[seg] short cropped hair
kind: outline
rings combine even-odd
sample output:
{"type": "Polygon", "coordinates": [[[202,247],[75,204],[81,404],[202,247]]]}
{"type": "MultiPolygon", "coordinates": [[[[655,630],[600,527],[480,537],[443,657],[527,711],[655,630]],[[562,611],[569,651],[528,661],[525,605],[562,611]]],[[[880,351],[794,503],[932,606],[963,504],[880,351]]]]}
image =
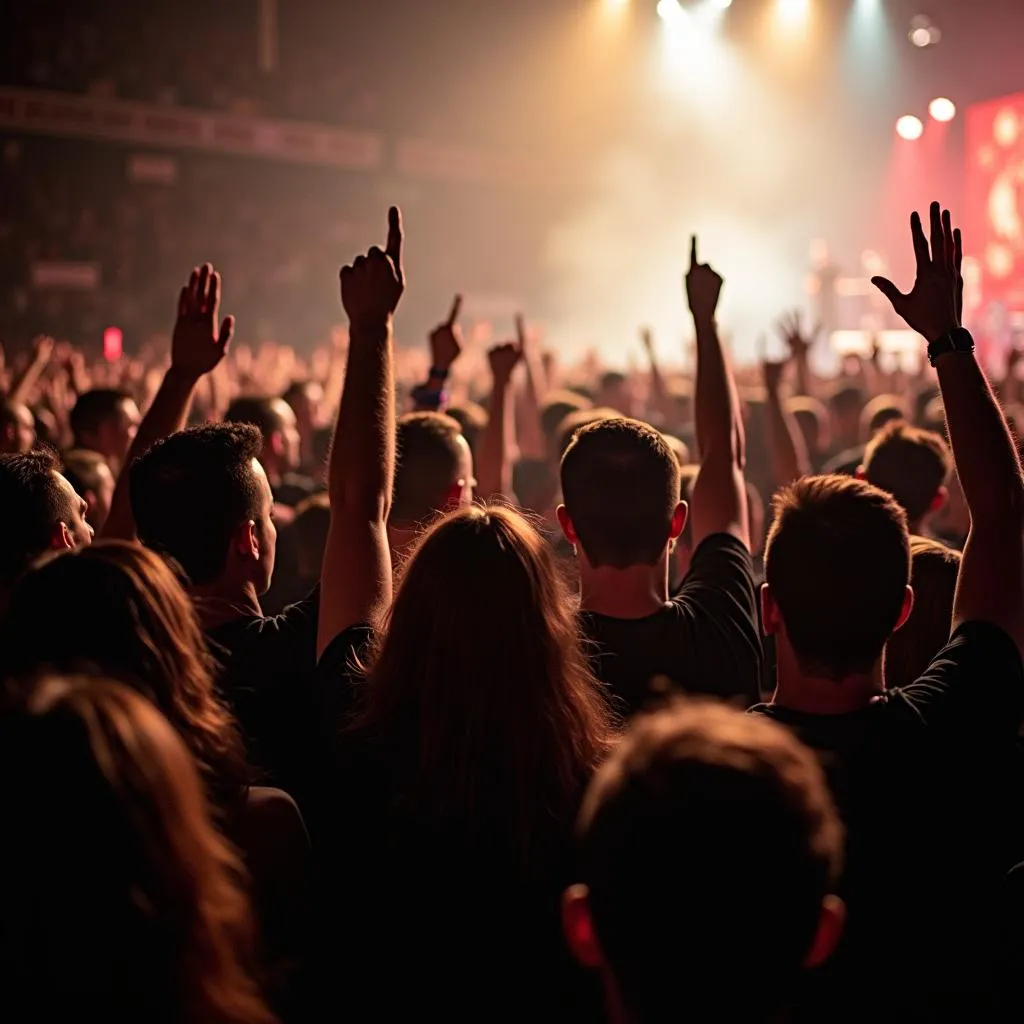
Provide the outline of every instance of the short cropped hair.
{"type": "Polygon", "coordinates": [[[855,385],[843,385],[831,394],[828,400],[829,408],[836,414],[842,416],[859,415],[865,404],[865,397],[863,391],[855,385]]]}
{"type": "Polygon", "coordinates": [[[540,411],[541,427],[548,444],[549,450],[553,449],[559,438],[559,428],[565,417],[574,412],[592,408],[594,402],[574,392],[566,390],[560,390],[549,393],[540,411]]]}
{"type": "Polygon", "coordinates": [[[264,439],[283,429],[282,417],[275,405],[286,400],[272,396],[261,396],[247,395],[235,399],[229,406],[224,416],[225,422],[252,424],[260,430],[264,439]]]}
{"type": "Polygon", "coordinates": [[[102,485],[101,476],[101,468],[106,465],[106,459],[100,453],[87,449],[73,449],[64,453],[64,466],[63,473],[77,493],[83,498],[88,491],[97,492],[102,485]]]}
{"type": "Polygon", "coordinates": [[[948,641],[951,633],[953,607],[961,558],[961,553],[927,537],[912,537],[911,542],[912,574],[911,582],[915,592],[914,606],[906,622],[891,638],[886,646],[885,663],[885,683],[888,690],[905,686],[917,680],[948,641]]]}
{"type": "Polygon", "coordinates": [[[680,469],[675,456],[659,432],[639,421],[621,417],[601,420],[578,429],[561,462],[561,481],[565,506],[587,559],[595,567],[625,568],[636,565],[653,565],[665,549],[680,491],[680,469]]]}
{"type": "Polygon", "coordinates": [[[904,403],[897,395],[883,394],[874,397],[866,404],[861,414],[861,436],[869,440],[890,423],[896,421],[901,421],[907,419],[907,413],[904,403]]]}
{"type": "Polygon", "coordinates": [[[259,515],[261,494],[251,463],[262,451],[263,440],[258,427],[244,423],[218,423],[186,429],[157,442],[129,468],[130,498],[139,538],[145,545],[176,560],[194,585],[214,581],[224,569],[232,536],[242,523],[259,515]]]}
{"type": "Polygon", "coordinates": [[[73,510],[69,506],[67,494],[60,488],[55,477],[61,470],[61,462],[56,453],[44,446],[28,452],[0,456],[0,586],[10,586],[27,569],[34,559],[49,549],[54,529],[60,522],[70,520],[73,510]]]}
{"type": "Polygon", "coordinates": [[[835,475],[806,477],[778,491],[773,502],[773,519],[765,549],[765,577],[784,622],[787,637],[803,671],[838,681],[854,673],[871,671],[899,620],[910,575],[910,549],[905,512],[890,495],[859,479],[835,475]]]}
{"type": "Polygon", "coordinates": [[[557,433],[559,460],[563,457],[574,437],[581,428],[598,422],[622,418],[619,412],[609,407],[597,407],[573,412],[567,415],[559,425],[557,433]]]}
{"type": "Polygon", "coordinates": [[[445,414],[434,412],[411,412],[398,419],[396,443],[397,456],[390,518],[396,523],[409,525],[427,522],[444,509],[447,495],[457,478],[462,453],[457,441],[462,432],[458,422],[445,414]]]}
{"type": "Polygon", "coordinates": [[[688,1018],[730,1020],[768,1020],[791,999],[815,938],[824,898],[834,891],[842,861],[843,829],[818,760],[790,731],[761,716],[746,714],[723,705],[688,701],[638,719],[590,784],[578,822],[581,880],[589,889],[588,903],[596,937],[628,1015],[641,1024],[688,1018]],[[743,983],[735,982],[737,935],[752,954],[745,959],[743,983]],[[753,850],[763,884],[743,885],[753,850]]]}
{"type": "Polygon", "coordinates": [[[485,430],[489,419],[488,413],[481,405],[468,401],[461,405],[447,408],[447,415],[458,423],[463,434],[472,452],[476,455],[479,439],[485,430]]]}
{"type": "Polygon", "coordinates": [[[70,413],[69,422],[75,441],[76,447],[87,447],[83,438],[98,431],[104,423],[116,416],[122,403],[131,399],[130,395],[123,390],[106,388],[96,388],[85,392],[79,396],[70,413]]]}
{"type": "Polygon", "coordinates": [[[891,494],[906,512],[910,523],[916,523],[928,512],[939,490],[946,482],[952,469],[952,460],[948,446],[940,434],[913,427],[901,420],[889,424],[874,436],[865,451],[864,474],[868,482],[891,494]]]}

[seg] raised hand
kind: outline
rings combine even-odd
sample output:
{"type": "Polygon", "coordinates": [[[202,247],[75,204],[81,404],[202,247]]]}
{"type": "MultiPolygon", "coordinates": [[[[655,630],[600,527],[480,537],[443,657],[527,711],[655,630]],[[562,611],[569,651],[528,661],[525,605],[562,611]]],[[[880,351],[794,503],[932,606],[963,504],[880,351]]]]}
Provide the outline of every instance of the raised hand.
{"type": "Polygon", "coordinates": [[[463,347],[462,335],[458,320],[463,300],[461,295],[455,295],[448,318],[432,331],[429,338],[431,353],[432,367],[446,372],[460,355],[463,347]]]}
{"type": "Polygon", "coordinates": [[[806,333],[803,328],[801,315],[799,311],[795,311],[782,316],[777,323],[776,332],[794,358],[801,358],[809,351],[820,330],[819,324],[806,333]]]}
{"type": "Polygon", "coordinates": [[[359,327],[378,327],[387,323],[394,313],[404,290],[404,275],[402,265],[402,232],[401,215],[398,207],[391,207],[388,216],[388,233],[385,251],[374,245],[365,256],[357,256],[351,265],[344,266],[340,272],[340,286],[342,303],[352,325],[359,327]]]}
{"type": "Polygon", "coordinates": [[[171,363],[174,369],[196,380],[213,370],[222,360],[234,331],[235,321],[233,316],[228,316],[218,325],[221,277],[209,263],[193,270],[188,283],[180,290],[177,315],[172,337],[171,363]]]}
{"type": "Polygon", "coordinates": [[[640,329],[640,339],[645,352],[649,358],[654,359],[654,351],[653,332],[648,326],[640,329]]]}
{"type": "Polygon", "coordinates": [[[48,363],[53,354],[56,343],[52,337],[44,335],[39,335],[33,339],[32,345],[34,352],[34,358],[37,363],[42,364],[48,363]]]}
{"type": "Polygon", "coordinates": [[[522,346],[517,342],[507,342],[490,348],[487,354],[492,376],[496,382],[507,382],[516,368],[523,358],[522,346]]]}
{"type": "Polygon", "coordinates": [[[687,299],[694,320],[702,323],[713,322],[723,284],[723,278],[708,265],[699,263],[697,256],[697,237],[692,235],[690,266],[685,278],[687,299]]]}
{"type": "Polygon", "coordinates": [[[960,230],[952,228],[950,213],[935,202],[930,206],[930,247],[924,232],[920,215],[915,211],[911,217],[911,230],[916,261],[916,279],[911,293],[903,294],[888,278],[872,277],[872,283],[889,299],[894,309],[912,329],[923,335],[930,344],[961,325],[963,300],[962,256],[962,240],[960,230]]]}

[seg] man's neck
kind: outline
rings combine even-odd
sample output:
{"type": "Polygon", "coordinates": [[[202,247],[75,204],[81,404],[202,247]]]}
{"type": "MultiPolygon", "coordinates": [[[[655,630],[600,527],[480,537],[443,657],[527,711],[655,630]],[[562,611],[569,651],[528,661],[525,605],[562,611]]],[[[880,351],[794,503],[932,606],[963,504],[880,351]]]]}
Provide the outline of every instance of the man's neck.
{"type": "Polygon", "coordinates": [[[588,566],[581,560],[580,566],[581,588],[581,610],[620,619],[641,619],[657,613],[669,600],[667,566],[664,556],[653,566],[633,566],[623,569],[605,567],[595,568],[588,566]]]}
{"type": "Polygon", "coordinates": [[[840,680],[827,678],[802,671],[791,653],[779,645],[777,684],[771,703],[787,709],[815,715],[839,715],[853,713],[867,708],[884,690],[881,657],[870,672],[852,674],[840,680]]]}
{"type": "Polygon", "coordinates": [[[262,617],[262,610],[254,587],[251,583],[247,583],[236,589],[226,587],[221,581],[192,587],[190,593],[203,629],[209,630],[240,618],[262,617]]]}

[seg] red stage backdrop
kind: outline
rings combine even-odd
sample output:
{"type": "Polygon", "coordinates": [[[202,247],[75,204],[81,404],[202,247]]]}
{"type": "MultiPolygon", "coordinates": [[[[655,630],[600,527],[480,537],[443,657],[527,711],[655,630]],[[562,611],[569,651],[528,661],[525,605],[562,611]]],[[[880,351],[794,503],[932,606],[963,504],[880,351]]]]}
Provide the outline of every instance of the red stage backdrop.
{"type": "Polygon", "coordinates": [[[1024,93],[976,105],[968,109],[966,126],[967,148],[965,242],[969,259],[965,268],[965,304],[995,335],[1009,327],[1014,314],[1024,313],[1024,93]]]}

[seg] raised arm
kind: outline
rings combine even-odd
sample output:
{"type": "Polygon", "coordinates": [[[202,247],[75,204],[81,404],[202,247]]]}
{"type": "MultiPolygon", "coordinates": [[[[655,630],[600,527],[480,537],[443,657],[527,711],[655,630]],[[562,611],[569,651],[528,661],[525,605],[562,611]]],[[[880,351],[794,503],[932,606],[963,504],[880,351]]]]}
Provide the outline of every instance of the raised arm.
{"type": "Polygon", "coordinates": [[[661,427],[666,430],[671,431],[674,425],[675,411],[671,397],[657,359],[654,347],[653,333],[650,328],[642,328],[640,332],[641,343],[648,358],[650,369],[650,406],[656,414],[661,427]]]}
{"type": "Polygon", "coordinates": [[[478,495],[486,501],[500,497],[512,499],[512,449],[514,445],[514,425],[511,406],[508,400],[513,372],[522,359],[522,350],[516,342],[508,342],[491,348],[487,353],[493,382],[488,422],[480,441],[476,471],[478,495]]]}
{"type": "Polygon", "coordinates": [[[782,381],[788,365],[787,361],[774,362],[767,359],[762,359],[762,371],[766,394],[766,410],[771,466],[774,486],[780,487],[793,482],[809,472],[809,460],[804,440],[797,423],[786,407],[782,397],[782,381]]]}
{"type": "Polygon", "coordinates": [[[956,467],[971,517],[971,526],[961,564],[953,614],[953,629],[968,621],[988,621],[1000,627],[1024,650],[1024,486],[1018,454],[999,406],[974,353],[973,341],[961,325],[963,285],[962,272],[962,243],[960,231],[952,229],[950,214],[933,202],[930,212],[930,247],[917,212],[910,218],[918,274],[912,291],[905,296],[886,278],[874,278],[873,283],[888,297],[897,313],[929,342],[929,354],[937,370],[956,467]]]}
{"type": "Polygon", "coordinates": [[[737,389],[718,335],[715,317],[723,280],[710,266],[697,261],[697,241],[694,236],[691,247],[691,263],[686,278],[686,292],[696,332],[695,426],[701,468],[693,490],[690,512],[695,549],[706,537],[719,533],[730,533],[749,547],[746,487],[744,478],[745,440],[737,389]]]}
{"type": "Polygon", "coordinates": [[[462,296],[456,294],[447,319],[436,327],[429,336],[431,363],[428,380],[414,389],[412,395],[416,411],[444,411],[448,402],[447,383],[452,367],[462,352],[463,345],[461,331],[458,320],[462,304],[462,296]]]}
{"type": "Polygon", "coordinates": [[[218,325],[221,277],[209,263],[193,270],[188,283],[179,293],[177,316],[172,337],[171,363],[129,449],[113,495],[110,513],[101,531],[103,539],[135,539],[135,525],[130,502],[128,467],[157,441],[184,428],[197,382],[204,375],[214,370],[223,359],[234,330],[234,317],[228,316],[218,325]]]}
{"type": "Polygon", "coordinates": [[[374,247],[341,270],[341,299],[350,323],[348,363],[329,459],[328,480],[330,523],[322,568],[317,647],[318,658],[337,635],[356,624],[378,624],[392,599],[392,569],[386,529],[394,477],[395,425],[393,366],[393,315],[404,289],[401,255],[402,239],[401,218],[397,207],[390,210],[386,250],[374,247]]]}
{"type": "Polygon", "coordinates": [[[42,335],[33,339],[33,355],[21,372],[12,379],[7,398],[13,403],[30,405],[37,385],[49,363],[55,346],[54,338],[42,335]]]}

